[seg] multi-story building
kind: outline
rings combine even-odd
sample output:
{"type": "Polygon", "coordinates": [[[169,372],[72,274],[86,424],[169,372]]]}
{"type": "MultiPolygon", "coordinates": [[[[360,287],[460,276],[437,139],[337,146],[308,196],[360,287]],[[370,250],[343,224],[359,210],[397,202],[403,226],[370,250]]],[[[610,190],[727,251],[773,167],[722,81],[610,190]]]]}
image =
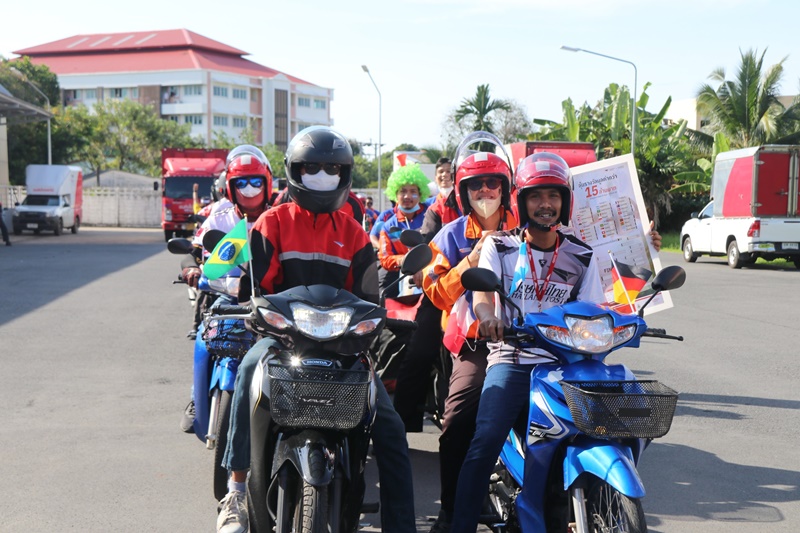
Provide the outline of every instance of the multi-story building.
{"type": "Polygon", "coordinates": [[[330,104],[333,98],[333,89],[322,87],[246,59],[246,52],[184,29],[128,33],[79,35],[13,52],[30,57],[33,63],[46,65],[57,75],[64,105],[84,104],[90,107],[102,100],[125,98],[156,106],[163,118],[191,125],[191,133],[213,143],[215,130],[237,140],[247,128],[252,129],[258,144],[272,143],[284,150],[293,135],[305,127],[315,124],[331,125],[330,104]]]}

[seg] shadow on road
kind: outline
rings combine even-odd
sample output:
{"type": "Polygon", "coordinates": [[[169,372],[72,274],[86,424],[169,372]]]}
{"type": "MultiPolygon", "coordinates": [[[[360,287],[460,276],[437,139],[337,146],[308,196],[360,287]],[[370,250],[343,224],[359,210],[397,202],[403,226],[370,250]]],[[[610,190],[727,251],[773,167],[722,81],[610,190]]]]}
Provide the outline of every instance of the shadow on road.
{"type": "Polygon", "coordinates": [[[713,454],[683,445],[653,443],[648,449],[639,471],[647,478],[647,496],[644,501],[648,525],[656,528],[661,522],[656,515],[693,522],[702,521],[761,523],[766,531],[766,524],[784,521],[786,517],[772,504],[800,501],[800,472],[789,469],[777,469],[728,463],[713,454]]]}
{"type": "MultiPolygon", "coordinates": [[[[144,229],[81,228],[80,233],[57,236],[50,234],[35,235],[24,233],[19,236],[12,236],[12,246],[0,248],[0,326],[35,310],[51,301],[107,275],[119,271],[165,250],[166,246],[161,231],[144,229]]],[[[175,258],[176,277],[178,272],[179,259],[175,258]]]]}

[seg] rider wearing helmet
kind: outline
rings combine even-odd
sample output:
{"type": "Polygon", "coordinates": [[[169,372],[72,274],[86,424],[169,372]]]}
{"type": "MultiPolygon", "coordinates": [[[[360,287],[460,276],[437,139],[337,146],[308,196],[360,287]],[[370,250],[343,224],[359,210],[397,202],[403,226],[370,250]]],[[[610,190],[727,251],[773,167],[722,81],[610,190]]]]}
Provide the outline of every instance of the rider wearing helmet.
{"type": "Polygon", "coordinates": [[[428,242],[438,233],[442,226],[461,216],[462,214],[455,195],[451,160],[445,157],[440,157],[435,166],[435,182],[439,190],[434,200],[425,214],[424,220],[420,231],[428,242]]]}
{"type": "MultiPolygon", "coordinates": [[[[273,207],[258,219],[251,233],[252,269],[258,291],[271,294],[302,285],[325,284],[350,291],[360,298],[378,303],[376,257],[367,235],[353,217],[341,210],[350,193],[353,153],[346,138],[329,127],[315,126],[300,131],[289,144],[285,159],[287,184],[292,201],[273,207]]],[[[372,434],[380,478],[382,523],[385,531],[415,532],[413,489],[408,449],[402,425],[381,382],[377,380],[377,411],[372,434]]],[[[229,435],[223,464],[231,473],[228,495],[222,500],[217,525],[219,531],[246,531],[248,526],[245,492],[251,452],[249,388],[261,357],[277,346],[277,340],[266,336],[250,349],[239,365],[233,394],[229,435]]],[[[260,427],[269,427],[269,406],[260,405],[253,415],[260,427]]],[[[254,516],[253,530],[267,530],[269,517],[254,516]]],[[[256,456],[265,458],[267,443],[254,441],[253,446],[263,446],[256,456]]],[[[261,497],[260,488],[251,485],[249,489],[261,497]]]]}
{"type": "MultiPolygon", "coordinates": [[[[576,300],[603,303],[605,299],[595,255],[591,247],[575,237],[561,232],[558,228],[569,225],[572,204],[571,171],[563,159],[551,153],[537,153],[523,159],[517,169],[515,180],[521,224],[519,229],[495,234],[486,239],[480,253],[478,266],[496,272],[503,285],[503,293],[525,313],[538,312],[576,300]]],[[[502,390],[503,394],[480,394],[475,433],[459,474],[452,523],[452,531],[467,532],[476,530],[482,502],[493,466],[509,431],[523,408],[527,407],[531,371],[537,363],[547,361],[547,352],[538,347],[522,352],[510,344],[498,342],[489,349],[483,392],[502,390]]],[[[478,320],[480,335],[495,341],[502,341],[504,327],[511,323],[511,306],[501,304],[497,316],[493,293],[473,293],[474,320],[478,320]]]]}
{"type": "MultiPolygon", "coordinates": [[[[189,286],[196,287],[201,274],[200,266],[213,250],[204,250],[203,238],[208,231],[213,229],[226,233],[230,232],[243,216],[247,216],[249,228],[268,206],[264,198],[269,198],[272,179],[272,171],[268,159],[260,149],[251,145],[240,145],[229,152],[226,162],[226,168],[216,180],[212,191],[227,197],[211,205],[211,210],[193,237],[194,251],[181,262],[181,277],[189,286]],[[228,198],[232,199],[236,204],[231,203],[228,198]]],[[[215,300],[209,292],[200,291],[194,305],[194,324],[186,337],[196,339],[203,314],[215,300]]],[[[194,401],[190,401],[184,411],[180,425],[183,432],[192,433],[195,414],[194,401]]]]}
{"type": "MultiPolygon", "coordinates": [[[[471,293],[466,293],[461,283],[461,274],[468,268],[477,266],[482,247],[489,237],[503,231],[515,228],[518,223],[511,210],[512,175],[510,160],[503,150],[501,141],[487,132],[475,132],[462,141],[456,156],[455,179],[453,195],[464,215],[441,229],[429,245],[433,253],[433,260],[423,272],[422,285],[426,295],[439,315],[433,321],[436,328],[436,339],[442,339],[442,327],[447,333],[444,339],[445,347],[455,355],[448,394],[444,406],[442,432],[439,441],[441,508],[438,517],[431,530],[435,533],[447,530],[452,521],[458,475],[474,431],[477,408],[486,367],[487,348],[483,345],[462,348],[464,337],[477,338],[477,323],[463,329],[465,334],[455,339],[447,325],[452,321],[454,327],[463,312],[468,310],[472,302],[471,293]],[[475,152],[468,150],[469,145],[477,142],[491,142],[497,146],[504,157],[491,152],[475,152]]],[[[397,405],[405,384],[400,374],[394,404],[402,417],[404,411],[397,405]]],[[[419,364],[419,372],[431,369],[429,360],[426,368],[419,364]]],[[[418,332],[425,322],[418,319],[418,332]]],[[[416,390],[417,397],[426,391],[416,390]]]]}

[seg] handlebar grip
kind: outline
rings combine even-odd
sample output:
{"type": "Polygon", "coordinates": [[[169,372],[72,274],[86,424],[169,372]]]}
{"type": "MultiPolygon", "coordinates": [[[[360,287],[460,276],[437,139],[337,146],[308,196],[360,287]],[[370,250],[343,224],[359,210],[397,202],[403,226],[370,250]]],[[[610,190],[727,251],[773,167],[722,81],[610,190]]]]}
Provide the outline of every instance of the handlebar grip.
{"type": "Polygon", "coordinates": [[[396,329],[401,330],[405,329],[410,330],[416,330],[418,326],[416,322],[414,321],[405,320],[393,318],[386,318],[386,326],[392,329],[396,329]]]}
{"type": "Polygon", "coordinates": [[[651,334],[666,335],[666,330],[661,328],[647,328],[645,332],[651,334]]]}
{"type": "Polygon", "coordinates": [[[249,305],[226,305],[222,304],[214,307],[210,310],[212,314],[219,315],[248,315],[251,313],[251,309],[249,305]]]}

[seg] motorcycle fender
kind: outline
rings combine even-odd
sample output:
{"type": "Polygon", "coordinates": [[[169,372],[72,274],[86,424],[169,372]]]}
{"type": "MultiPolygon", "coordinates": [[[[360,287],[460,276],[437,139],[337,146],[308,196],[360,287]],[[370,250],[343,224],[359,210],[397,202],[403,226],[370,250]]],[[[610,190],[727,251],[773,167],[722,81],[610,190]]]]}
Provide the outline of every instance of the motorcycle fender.
{"type": "Polygon", "coordinates": [[[569,446],[566,451],[564,469],[565,491],[569,488],[583,472],[589,473],[603,480],[623,494],[631,498],[641,498],[645,496],[645,488],[637,471],[631,450],[627,447],[612,441],[586,441],[569,446]]]}
{"type": "Polygon", "coordinates": [[[234,391],[234,385],[237,371],[239,364],[239,360],[227,357],[218,361],[214,366],[213,372],[210,383],[212,389],[217,387],[224,391],[234,391]]]}
{"type": "Polygon", "coordinates": [[[284,435],[279,436],[274,455],[272,470],[273,479],[283,464],[290,462],[300,474],[305,481],[314,486],[323,486],[330,483],[334,472],[337,446],[328,444],[324,435],[318,431],[306,430],[290,436],[284,435]],[[326,460],[322,468],[313,468],[309,460],[314,450],[321,450],[326,460]]]}

